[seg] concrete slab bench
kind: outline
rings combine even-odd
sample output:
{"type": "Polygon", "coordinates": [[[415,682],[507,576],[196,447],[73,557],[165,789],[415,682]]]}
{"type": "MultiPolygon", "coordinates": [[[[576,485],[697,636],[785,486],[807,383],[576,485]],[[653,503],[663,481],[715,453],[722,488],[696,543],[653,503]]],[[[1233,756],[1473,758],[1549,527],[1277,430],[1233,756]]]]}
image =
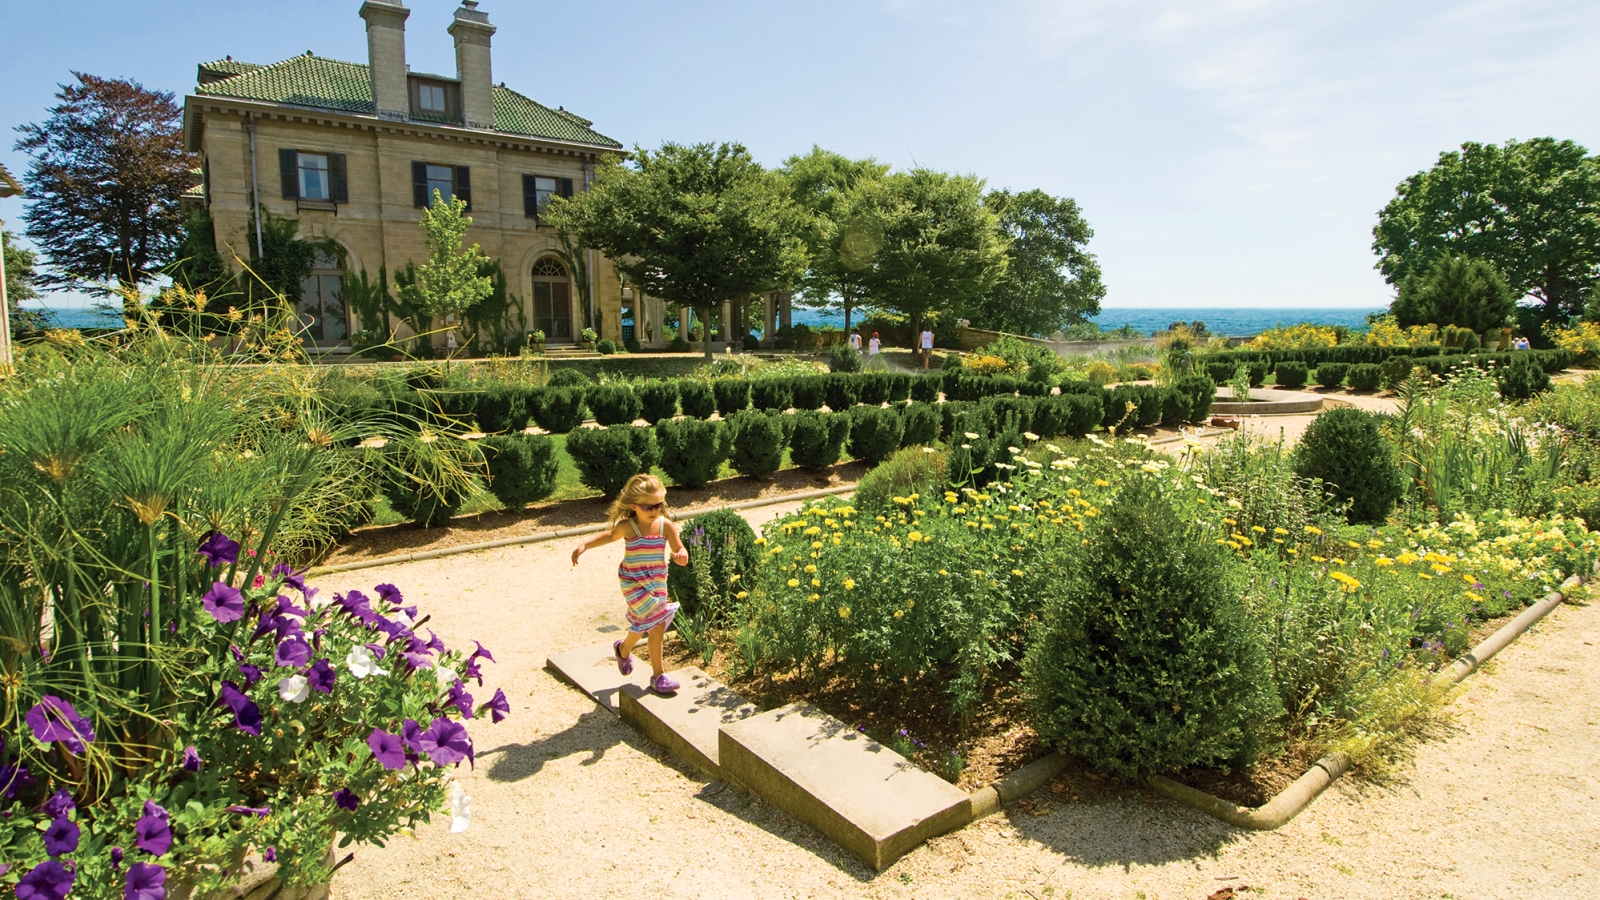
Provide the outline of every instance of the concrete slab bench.
{"type": "Polygon", "coordinates": [[[625,684],[643,689],[647,687],[652,671],[649,663],[635,655],[634,672],[626,677],[618,672],[611,640],[599,644],[552,655],[546,659],[546,669],[585,692],[604,708],[615,715],[619,713],[620,693],[625,684]]]}
{"type": "Polygon", "coordinates": [[[723,726],[757,715],[760,710],[743,697],[697,668],[689,667],[672,673],[681,685],[680,690],[669,696],[660,695],[646,688],[631,684],[624,685],[619,696],[621,717],[647,736],[714,779],[731,780],[720,764],[719,733],[723,726]]]}

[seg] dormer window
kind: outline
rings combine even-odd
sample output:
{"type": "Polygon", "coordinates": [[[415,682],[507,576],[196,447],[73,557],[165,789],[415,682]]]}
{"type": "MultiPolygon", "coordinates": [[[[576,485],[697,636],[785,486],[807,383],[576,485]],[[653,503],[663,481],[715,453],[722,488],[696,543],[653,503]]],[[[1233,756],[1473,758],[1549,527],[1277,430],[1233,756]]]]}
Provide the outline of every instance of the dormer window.
{"type": "Polygon", "coordinates": [[[412,113],[416,117],[435,120],[459,121],[461,117],[460,102],[460,84],[442,79],[413,76],[410,80],[411,105],[412,113]]]}

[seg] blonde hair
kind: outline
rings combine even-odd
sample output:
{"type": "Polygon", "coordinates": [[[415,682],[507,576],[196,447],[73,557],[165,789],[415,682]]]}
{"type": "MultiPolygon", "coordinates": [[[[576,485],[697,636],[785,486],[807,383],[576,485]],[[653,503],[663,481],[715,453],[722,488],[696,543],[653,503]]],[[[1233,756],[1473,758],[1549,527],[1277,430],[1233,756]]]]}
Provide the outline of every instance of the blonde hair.
{"type": "MultiPolygon", "coordinates": [[[[627,483],[610,506],[607,515],[607,526],[614,526],[624,520],[634,517],[633,505],[658,492],[665,494],[665,488],[660,479],[651,474],[641,473],[633,476],[627,483]]],[[[661,511],[664,517],[670,513],[665,501],[661,511]]]]}

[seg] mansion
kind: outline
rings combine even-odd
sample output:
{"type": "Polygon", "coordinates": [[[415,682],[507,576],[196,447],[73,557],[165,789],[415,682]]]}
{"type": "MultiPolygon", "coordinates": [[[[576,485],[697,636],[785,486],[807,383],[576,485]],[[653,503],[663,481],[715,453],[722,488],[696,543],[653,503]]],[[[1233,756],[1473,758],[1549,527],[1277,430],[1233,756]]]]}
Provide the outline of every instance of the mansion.
{"type": "Polygon", "coordinates": [[[552,344],[570,343],[587,323],[598,321],[600,337],[660,343],[665,307],[625,286],[608,259],[592,249],[579,254],[589,277],[586,290],[563,256],[555,230],[540,217],[550,199],[588,189],[602,155],[622,153],[621,143],[594,130],[590,121],[568,111],[543,105],[492,79],[491,38],[496,30],[474,0],[464,0],[446,31],[454,40],[457,72],[452,76],[414,73],[406,63],[405,28],[410,11],[401,0],[365,0],[358,12],[367,24],[368,64],[337,61],[308,53],[264,66],[227,59],[199,65],[197,87],[184,101],[186,145],[202,157],[201,182],[184,200],[209,210],[223,260],[249,260],[254,196],[263,212],[299,219],[302,237],[331,240],[341,252],[319,258],[296,299],[307,343],[332,350],[348,346],[350,334],[365,327],[340,299],[344,277],[365,271],[373,279],[383,267],[390,275],[427,255],[418,217],[435,192],[467,202],[473,222],[466,237],[503,266],[509,292],[522,302],[528,329],[542,329],[552,344]]]}

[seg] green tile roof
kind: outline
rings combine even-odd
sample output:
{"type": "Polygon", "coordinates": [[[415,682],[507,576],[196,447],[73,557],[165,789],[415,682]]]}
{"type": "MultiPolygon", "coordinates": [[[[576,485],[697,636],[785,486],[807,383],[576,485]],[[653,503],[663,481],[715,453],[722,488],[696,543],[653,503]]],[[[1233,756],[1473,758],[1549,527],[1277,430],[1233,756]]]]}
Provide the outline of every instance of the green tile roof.
{"type": "MultiPolygon", "coordinates": [[[[204,64],[203,69],[230,63],[243,69],[238,75],[196,88],[198,96],[222,96],[345,112],[375,114],[368,65],[322,58],[309,53],[266,66],[258,66],[226,60],[219,64],[204,64]]],[[[501,85],[493,88],[494,127],[498,131],[518,135],[620,148],[620,142],[594,131],[587,120],[564,110],[553,110],[501,85]]]]}
{"type": "Polygon", "coordinates": [[[221,60],[200,64],[199,69],[225,75],[240,75],[262,67],[258,64],[249,63],[235,60],[230,57],[221,60]]]}

